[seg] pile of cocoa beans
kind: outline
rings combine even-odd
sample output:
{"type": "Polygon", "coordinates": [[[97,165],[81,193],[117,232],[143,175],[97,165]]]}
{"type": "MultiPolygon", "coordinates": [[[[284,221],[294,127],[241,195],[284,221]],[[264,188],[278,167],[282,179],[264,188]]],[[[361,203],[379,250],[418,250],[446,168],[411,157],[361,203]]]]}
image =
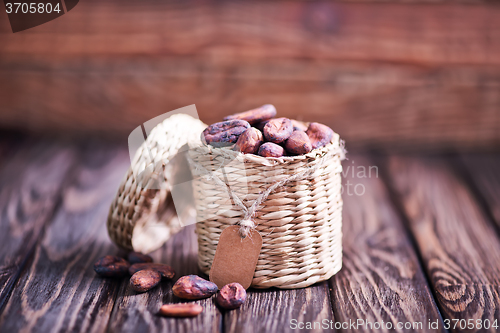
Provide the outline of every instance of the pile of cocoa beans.
{"type": "MultiPolygon", "coordinates": [[[[152,289],[160,284],[162,279],[172,279],[175,275],[174,269],[166,264],[153,263],[153,259],[149,256],[138,252],[130,252],[126,259],[118,256],[109,255],[101,258],[94,264],[94,269],[97,274],[104,277],[113,278],[122,278],[131,274],[130,283],[131,288],[137,292],[142,293],[152,289]]],[[[215,301],[221,308],[226,310],[235,309],[241,306],[246,301],[246,291],[239,283],[232,283],[225,286],[219,290],[216,284],[195,275],[187,275],[178,279],[172,288],[173,294],[179,298],[189,300],[196,300],[210,297],[216,294],[215,301]]],[[[166,304],[161,307],[159,313],[166,316],[173,317],[192,317],[196,316],[202,312],[202,308],[199,304],[193,303],[178,303],[174,304],[166,304]]]]}
{"type": "Polygon", "coordinates": [[[267,104],[258,108],[224,117],[222,122],[215,123],[207,127],[202,134],[205,143],[217,148],[233,146],[234,150],[247,154],[253,154],[265,157],[274,157],[302,155],[330,143],[334,133],[332,129],[325,125],[313,122],[308,125],[300,121],[286,118],[275,118],[277,112],[273,105],[267,104]]]}

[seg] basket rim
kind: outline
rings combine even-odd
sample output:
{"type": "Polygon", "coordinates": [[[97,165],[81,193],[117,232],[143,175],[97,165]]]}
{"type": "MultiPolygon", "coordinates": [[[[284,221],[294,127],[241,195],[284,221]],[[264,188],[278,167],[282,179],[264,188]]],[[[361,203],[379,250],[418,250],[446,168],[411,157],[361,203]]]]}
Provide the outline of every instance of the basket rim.
{"type": "Polygon", "coordinates": [[[339,154],[342,155],[345,153],[343,143],[338,134],[334,132],[334,134],[330,143],[320,148],[312,150],[312,151],[306,154],[293,156],[271,157],[265,157],[253,154],[247,154],[233,150],[234,145],[223,147],[216,147],[209,145],[204,145],[190,148],[199,149],[203,149],[208,151],[208,153],[220,153],[220,155],[225,155],[231,158],[235,158],[242,162],[251,163],[255,163],[270,166],[284,165],[305,160],[314,160],[325,155],[330,151],[337,149],[339,150],[339,154]]]}

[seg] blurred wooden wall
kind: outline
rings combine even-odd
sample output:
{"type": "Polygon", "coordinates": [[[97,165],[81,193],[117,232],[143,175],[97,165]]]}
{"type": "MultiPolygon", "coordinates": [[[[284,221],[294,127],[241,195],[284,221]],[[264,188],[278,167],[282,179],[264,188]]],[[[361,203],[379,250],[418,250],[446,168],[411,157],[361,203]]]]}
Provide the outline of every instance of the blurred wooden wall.
{"type": "Polygon", "coordinates": [[[5,14],[0,14],[0,127],[89,135],[111,135],[125,138],[131,130],[152,117],[183,106],[195,104],[202,119],[208,123],[218,121],[225,115],[268,103],[275,104],[280,115],[306,120],[315,120],[329,124],[347,140],[349,146],[399,146],[429,149],[441,147],[500,149],[500,6],[495,3],[476,1],[465,2],[447,1],[432,3],[415,1],[408,3],[389,2],[233,1],[87,1],[81,2],[67,15],[36,28],[13,34],[5,14]]]}

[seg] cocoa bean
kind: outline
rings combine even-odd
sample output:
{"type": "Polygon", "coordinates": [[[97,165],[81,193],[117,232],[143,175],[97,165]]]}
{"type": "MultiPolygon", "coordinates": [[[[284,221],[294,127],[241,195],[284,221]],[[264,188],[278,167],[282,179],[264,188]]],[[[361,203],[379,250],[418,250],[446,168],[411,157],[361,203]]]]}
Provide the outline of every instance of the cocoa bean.
{"type": "Polygon", "coordinates": [[[261,132],[257,128],[251,127],[241,134],[238,140],[235,145],[234,150],[239,151],[246,154],[250,153],[255,154],[257,153],[260,146],[263,142],[263,136],[261,132]]]}
{"type": "Polygon", "coordinates": [[[221,288],[221,290],[217,293],[216,300],[217,304],[221,307],[228,310],[237,308],[241,306],[245,302],[246,298],[246,290],[238,283],[230,283],[221,288]]]}
{"type": "Polygon", "coordinates": [[[194,275],[187,275],[189,276],[184,276],[178,279],[172,288],[173,294],[180,298],[192,300],[198,299],[207,298],[211,296],[217,292],[218,288],[216,284],[212,282],[206,280],[198,276],[194,275]]]}
{"type": "Polygon", "coordinates": [[[159,263],[138,263],[130,266],[129,270],[128,270],[131,275],[134,275],[136,272],[141,271],[146,269],[150,269],[155,270],[159,272],[163,278],[167,278],[170,279],[174,277],[175,275],[173,268],[167,265],[159,263]]]}
{"type": "Polygon", "coordinates": [[[283,142],[289,138],[293,131],[293,126],[291,120],[287,118],[276,118],[270,120],[264,127],[263,133],[266,140],[274,143],[279,144],[283,142]]]}
{"type": "Polygon", "coordinates": [[[307,131],[308,126],[304,123],[304,122],[292,119],[291,121],[293,126],[294,131],[296,130],[307,131]]]}
{"type": "Polygon", "coordinates": [[[150,256],[143,254],[139,252],[130,252],[127,257],[128,261],[130,264],[143,263],[149,263],[153,262],[153,260],[150,256]]]}
{"type": "Polygon", "coordinates": [[[262,132],[263,132],[265,125],[272,119],[267,119],[269,120],[265,120],[257,123],[252,126],[254,127],[261,131],[262,132]]]}
{"type": "Polygon", "coordinates": [[[201,313],[203,309],[199,304],[193,303],[178,303],[176,304],[166,304],[161,307],[159,313],[162,315],[170,317],[194,317],[201,313]]]}
{"type": "Polygon", "coordinates": [[[101,258],[94,264],[94,269],[97,274],[106,277],[121,277],[126,276],[130,265],[125,259],[115,256],[109,255],[101,258]]]}
{"type": "Polygon", "coordinates": [[[244,120],[248,122],[252,125],[265,120],[270,119],[276,116],[276,109],[272,104],[267,104],[258,108],[243,112],[224,117],[223,120],[230,120],[237,119],[244,120]]]}
{"type": "Polygon", "coordinates": [[[161,275],[158,271],[150,269],[146,269],[136,272],[130,279],[130,284],[133,289],[138,292],[144,292],[149,290],[153,288],[159,284],[161,280],[161,275]]]}
{"type": "Polygon", "coordinates": [[[324,146],[330,143],[334,133],[332,129],[325,125],[319,123],[313,122],[309,126],[306,132],[310,140],[312,145],[312,149],[316,149],[324,146]]]}
{"type": "Polygon", "coordinates": [[[207,127],[203,132],[203,136],[206,143],[211,145],[215,147],[223,147],[231,145],[236,142],[241,134],[251,126],[247,121],[243,120],[236,119],[234,120],[225,121],[213,124],[207,127]]]}
{"type": "Polygon", "coordinates": [[[261,145],[258,151],[258,155],[265,157],[280,157],[284,155],[284,148],[276,144],[270,142],[266,142],[261,145]]]}
{"type": "Polygon", "coordinates": [[[308,153],[312,150],[312,146],[310,140],[308,136],[305,132],[299,130],[295,130],[287,140],[285,144],[285,148],[287,152],[291,155],[300,155],[308,153]]]}

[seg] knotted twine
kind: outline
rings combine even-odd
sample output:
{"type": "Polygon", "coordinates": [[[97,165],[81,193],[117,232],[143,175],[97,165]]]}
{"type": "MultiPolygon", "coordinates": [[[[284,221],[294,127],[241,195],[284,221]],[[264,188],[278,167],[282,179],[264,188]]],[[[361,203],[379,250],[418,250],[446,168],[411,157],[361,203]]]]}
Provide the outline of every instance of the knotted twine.
{"type": "Polygon", "coordinates": [[[240,226],[239,233],[242,238],[245,238],[249,235],[250,231],[255,229],[256,227],[255,223],[252,218],[259,207],[273,191],[287,183],[308,177],[318,170],[330,157],[339,153],[341,154],[341,160],[345,158],[345,149],[342,141],[340,147],[323,155],[315,165],[308,167],[303,171],[292,175],[280,181],[275,182],[265,190],[259,193],[258,197],[248,209],[242,201],[231,189],[228,185],[212,172],[211,172],[199,163],[194,161],[190,156],[186,156],[190,164],[194,166],[196,171],[202,171],[206,176],[207,180],[212,180],[224,190],[233,201],[244,213],[243,219],[238,223],[240,226]]]}

